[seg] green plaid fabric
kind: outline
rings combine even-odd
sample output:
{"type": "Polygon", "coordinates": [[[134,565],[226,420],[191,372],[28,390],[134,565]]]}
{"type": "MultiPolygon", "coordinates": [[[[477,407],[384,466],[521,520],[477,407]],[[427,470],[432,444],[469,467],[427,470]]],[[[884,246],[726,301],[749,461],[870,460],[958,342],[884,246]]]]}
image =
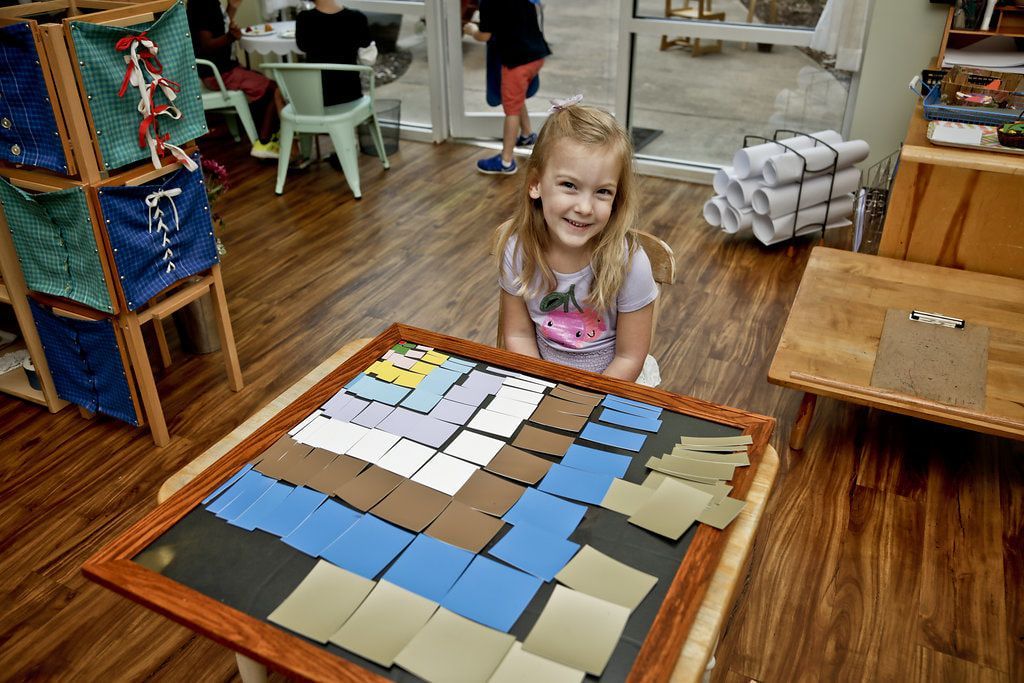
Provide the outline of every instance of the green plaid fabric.
{"type": "Polygon", "coordinates": [[[73,300],[95,309],[109,313],[113,311],[95,240],[84,191],[81,187],[39,194],[29,194],[12,185],[4,179],[0,179],[0,198],[28,289],[73,300]]]}
{"type": "MultiPolygon", "coordinates": [[[[138,110],[138,91],[130,87],[123,97],[117,96],[126,71],[125,52],[118,52],[115,47],[118,40],[127,35],[138,35],[145,31],[158,47],[157,57],[163,66],[163,77],[180,84],[181,89],[173,104],[183,113],[178,121],[166,116],[159,117],[159,132],[170,134],[170,143],[180,146],[208,132],[201,98],[200,87],[184,3],[180,0],[153,23],[124,28],[107,26],[84,22],[71,22],[71,33],[79,61],[78,65],[96,128],[95,133],[106,169],[112,170],[149,157],[148,147],[139,147],[138,131],[142,118],[138,110]]],[[[167,103],[162,94],[157,94],[157,104],[167,103]]]]}

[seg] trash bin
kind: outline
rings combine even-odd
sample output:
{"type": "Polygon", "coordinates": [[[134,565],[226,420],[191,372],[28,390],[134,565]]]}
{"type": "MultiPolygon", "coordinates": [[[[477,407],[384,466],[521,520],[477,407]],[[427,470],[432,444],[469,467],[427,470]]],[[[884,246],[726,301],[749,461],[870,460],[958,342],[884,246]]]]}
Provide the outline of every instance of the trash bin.
{"type": "Polygon", "coordinates": [[[183,350],[188,353],[197,354],[208,354],[220,350],[220,341],[216,325],[216,320],[212,298],[212,292],[188,304],[172,314],[172,318],[183,350]]]}
{"type": "MultiPolygon", "coordinates": [[[[386,154],[390,156],[398,152],[399,146],[401,100],[389,99],[377,99],[374,106],[378,121],[386,154]]],[[[358,126],[358,134],[360,149],[363,154],[377,156],[371,132],[371,125],[368,121],[358,126]]]]}

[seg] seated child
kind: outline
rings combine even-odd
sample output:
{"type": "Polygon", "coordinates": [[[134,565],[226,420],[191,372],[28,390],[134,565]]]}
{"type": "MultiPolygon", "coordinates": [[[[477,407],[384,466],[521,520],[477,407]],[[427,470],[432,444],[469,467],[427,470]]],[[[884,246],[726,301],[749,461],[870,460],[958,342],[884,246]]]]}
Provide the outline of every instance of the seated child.
{"type": "Polygon", "coordinates": [[[527,165],[521,202],[509,228],[498,238],[499,278],[505,312],[502,335],[508,350],[627,380],[657,384],[657,365],[648,357],[653,323],[653,303],[658,294],[649,259],[635,238],[637,203],[632,158],[633,150],[629,135],[610,114],[586,105],[557,106],[543,127],[527,165]]]}
{"type": "MultiPolygon", "coordinates": [[[[305,54],[305,61],[312,63],[360,64],[360,53],[372,43],[366,15],[359,11],[342,7],[333,0],[316,0],[315,8],[301,12],[296,17],[296,44],[305,54]]],[[[335,72],[322,73],[324,106],[328,106],[353,101],[362,97],[360,74],[356,72],[335,72]]],[[[363,60],[372,64],[373,58],[363,60]]]]}

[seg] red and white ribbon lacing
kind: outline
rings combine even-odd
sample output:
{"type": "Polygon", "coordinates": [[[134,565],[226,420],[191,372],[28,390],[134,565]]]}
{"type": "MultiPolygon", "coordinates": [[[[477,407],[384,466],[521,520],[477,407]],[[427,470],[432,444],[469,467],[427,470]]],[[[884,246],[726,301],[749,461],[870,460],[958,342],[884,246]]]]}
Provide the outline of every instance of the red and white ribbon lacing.
{"type": "Polygon", "coordinates": [[[156,230],[161,233],[162,241],[161,246],[165,248],[163,260],[166,264],[165,273],[171,273],[176,267],[173,261],[174,253],[170,247],[171,241],[169,234],[170,230],[163,218],[164,212],[160,207],[161,198],[170,203],[174,218],[174,231],[180,230],[178,212],[173,198],[182,194],[182,190],[178,188],[172,188],[167,190],[160,190],[146,196],[145,201],[148,208],[149,222],[148,232],[152,233],[154,229],[153,220],[157,220],[156,230]]]}
{"type": "Polygon", "coordinates": [[[139,128],[139,148],[149,148],[153,165],[157,168],[161,167],[161,157],[168,152],[190,171],[194,171],[198,166],[181,148],[169,142],[170,135],[159,133],[159,116],[167,116],[176,120],[181,118],[182,112],[172,104],[180,90],[180,84],[162,77],[163,67],[157,56],[159,49],[155,42],[144,33],[125,36],[116,42],[116,51],[129,53],[124,56],[126,70],[118,95],[123,98],[130,86],[138,91],[140,100],[138,110],[142,118],[139,128]],[[156,104],[157,93],[162,93],[168,104],[156,104]]]}

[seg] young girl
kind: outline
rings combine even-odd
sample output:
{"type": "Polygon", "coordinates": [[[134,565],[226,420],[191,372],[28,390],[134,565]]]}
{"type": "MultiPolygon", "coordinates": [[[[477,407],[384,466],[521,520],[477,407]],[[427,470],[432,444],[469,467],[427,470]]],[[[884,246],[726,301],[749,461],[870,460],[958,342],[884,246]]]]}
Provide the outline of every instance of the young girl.
{"type": "Polygon", "coordinates": [[[498,238],[499,276],[505,313],[501,334],[508,350],[635,382],[645,365],[651,339],[654,301],[658,292],[649,260],[634,238],[637,204],[630,137],[610,114],[586,105],[557,106],[541,131],[527,166],[522,201],[507,230],[498,238]]]}

